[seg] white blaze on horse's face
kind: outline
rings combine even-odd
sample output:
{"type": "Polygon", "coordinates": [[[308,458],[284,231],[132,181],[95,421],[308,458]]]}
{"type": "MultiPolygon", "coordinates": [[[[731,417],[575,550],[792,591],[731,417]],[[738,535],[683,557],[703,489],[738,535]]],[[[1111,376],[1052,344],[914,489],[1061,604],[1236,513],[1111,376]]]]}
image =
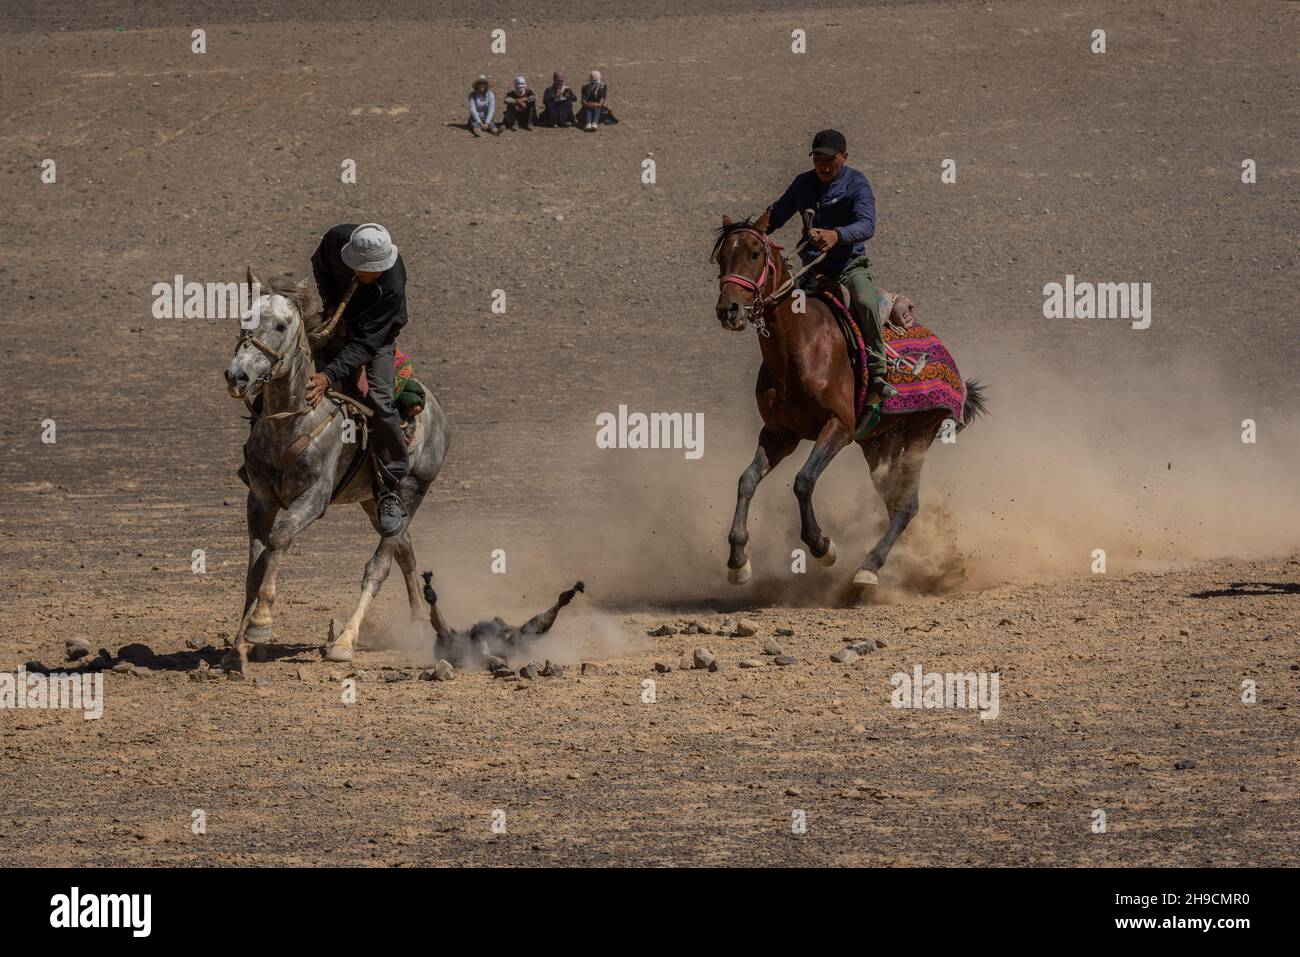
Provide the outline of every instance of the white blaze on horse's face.
{"type": "MultiPolygon", "coordinates": [[[[281,355],[287,355],[296,348],[298,312],[293,303],[286,297],[276,294],[262,294],[241,317],[241,328],[246,336],[254,336],[267,346],[281,355]]],[[[242,336],[225,374],[228,391],[231,397],[252,400],[258,394],[270,375],[273,365],[272,359],[242,336]]]]}

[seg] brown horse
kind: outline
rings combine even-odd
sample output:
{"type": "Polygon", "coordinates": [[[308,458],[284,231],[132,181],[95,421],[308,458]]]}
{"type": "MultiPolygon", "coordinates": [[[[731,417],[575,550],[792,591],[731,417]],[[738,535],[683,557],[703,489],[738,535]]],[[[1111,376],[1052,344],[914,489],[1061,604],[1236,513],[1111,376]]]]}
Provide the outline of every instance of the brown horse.
{"type": "MultiPolygon", "coordinates": [[[[835,564],[837,546],[820,530],[811,499],[819,476],[840,451],[855,440],[854,375],[845,341],[830,307],[817,296],[807,296],[802,314],[794,312],[794,297],[784,294],[791,274],[776,244],[767,235],[768,213],[753,222],[724,219],[714,249],[721,289],[715,312],[724,329],[742,332],[748,323],[756,327],[763,361],[756,382],[756,399],[763,422],[754,459],[740,477],[735,515],[730,532],[729,580],[736,585],[747,583],[753,572],[746,552],[748,507],[760,481],[804,440],[814,441],[813,450],[793,483],[800,510],[801,539],[823,567],[835,564]]],[[[886,503],[890,525],[853,576],[855,585],[875,585],[891,548],[918,510],[918,493],[922,463],[948,413],[941,409],[898,415],[886,415],[858,441],[868,464],[873,484],[886,503]]],[[[966,424],[986,410],[979,384],[969,380],[964,410],[966,424]]]]}

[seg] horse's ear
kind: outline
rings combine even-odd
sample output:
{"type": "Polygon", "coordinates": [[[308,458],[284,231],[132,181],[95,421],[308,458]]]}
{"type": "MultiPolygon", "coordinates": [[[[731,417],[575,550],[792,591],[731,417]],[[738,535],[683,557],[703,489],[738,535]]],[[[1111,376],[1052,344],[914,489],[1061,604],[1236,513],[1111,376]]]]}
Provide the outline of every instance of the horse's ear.
{"type": "Polygon", "coordinates": [[[724,214],[723,219],[723,227],[729,227],[733,225],[735,221],[728,215],[724,214]]]}
{"type": "Polygon", "coordinates": [[[246,283],[251,287],[255,285],[260,288],[260,283],[253,274],[250,266],[246,266],[246,283]]]}
{"type": "Polygon", "coordinates": [[[766,233],[769,223],[770,208],[764,210],[760,217],[754,222],[754,226],[759,232],[766,233]]]}

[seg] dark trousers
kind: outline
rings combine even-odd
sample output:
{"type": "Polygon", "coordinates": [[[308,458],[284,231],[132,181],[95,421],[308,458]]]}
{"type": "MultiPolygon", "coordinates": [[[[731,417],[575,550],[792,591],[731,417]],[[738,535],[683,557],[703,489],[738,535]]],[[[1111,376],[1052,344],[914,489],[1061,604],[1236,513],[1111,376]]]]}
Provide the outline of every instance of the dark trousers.
{"type": "Polygon", "coordinates": [[[368,386],[366,402],[374,413],[369,420],[369,438],[383,484],[391,491],[409,471],[406,443],[402,431],[401,418],[394,399],[395,360],[393,343],[381,349],[365,366],[368,386]]]}
{"type": "Polygon", "coordinates": [[[532,109],[522,110],[517,110],[507,105],[504,116],[504,123],[507,129],[514,129],[518,127],[530,130],[533,128],[533,123],[534,117],[532,109]]]}

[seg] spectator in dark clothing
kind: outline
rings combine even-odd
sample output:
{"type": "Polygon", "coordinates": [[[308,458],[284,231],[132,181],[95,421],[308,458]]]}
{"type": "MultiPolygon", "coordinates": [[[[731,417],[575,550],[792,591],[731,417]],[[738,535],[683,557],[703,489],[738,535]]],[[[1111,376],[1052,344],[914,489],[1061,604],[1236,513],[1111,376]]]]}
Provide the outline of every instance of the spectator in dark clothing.
{"type": "Polygon", "coordinates": [[[546,126],[554,128],[576,127],[573,104],[577,101],[577,96],[565,83],[565,74],[557,69],[553,74],[552,85],[544,91],[543,100],[544,111],[543,118],[546,126]]]}
{"type": "Polygon", "coordinates": [[[602,82],[601,73],[594,69],[590,74],[589,82],[582,87],[582,119],[584,131],[596,131],[600,123],[604,122],[607,110],[606,105],[608,94],[608,85],[602,82]]]}
{"type": "Polygon", "coordinates": [[[408,515],[395,489],[410,469],[401,421],[393,396],[395,360],[394,343],[407,318],[404,263],[385,228],[377,223],[336,225],[325,234],[311,260],[323,310],[322,315],[328,320],[345,297],[348,303],[340,321],[345,330],[344,344],[331,355],[323,355],[324,368],[309,378],[306,399],[313,407],[328,389],[352,380],[360,367],[365,367],[368,386],[367,402],[374,412],[368,423],[382,486],[377,501],[380,531],[384,537],[401,533],[408,515]]]}
{"type": "Polygon", "coordinates": [[[517,128],[532,130],[536,111],[536,97],[534,92],[528,88],[525,77],[516,76],[513,89],[504,96],[505,108],[504,122],[506,129],[513,130],[517,128]]]}

